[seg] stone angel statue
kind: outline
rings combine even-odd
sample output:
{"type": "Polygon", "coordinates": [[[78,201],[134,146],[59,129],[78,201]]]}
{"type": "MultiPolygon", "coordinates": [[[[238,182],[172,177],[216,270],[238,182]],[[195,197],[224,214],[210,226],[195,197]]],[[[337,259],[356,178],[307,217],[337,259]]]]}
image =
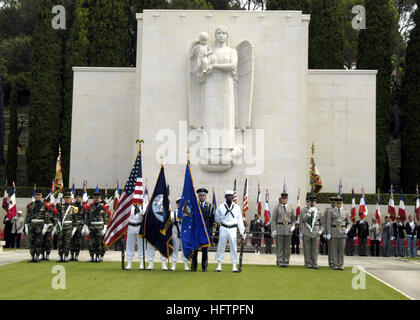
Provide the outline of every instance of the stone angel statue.
{"type": "Polygon", "coordinates": [[[220,26],[215,32],[215,43],[212,48],[207,44],[208,37],[207,33],[201,33],[198,41],[193,42],[190,48],[188,68],[188,87],[189,123],[192,128],[202,129],[204,137],[201,150],[202,166],[206,171],[223,171],[229,169],[233,164],[234,158],[242,153],[241,146],[235,144],[235,129],[243,130],[251,126],[251,121],[253,90],[254,58],[253,45],[248,39],[243,41],[235,48],[228,47],[228,30],[220,26]],[[222,137],[223,141],[221,145],[218,137],[222,137]]]}

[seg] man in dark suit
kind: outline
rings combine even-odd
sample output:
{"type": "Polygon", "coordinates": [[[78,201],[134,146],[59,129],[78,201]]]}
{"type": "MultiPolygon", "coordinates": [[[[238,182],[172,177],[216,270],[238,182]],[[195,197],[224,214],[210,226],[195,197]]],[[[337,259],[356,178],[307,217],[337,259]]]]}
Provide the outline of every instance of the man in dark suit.
{"type": "Polygon", "coordinates": [[[368,223],[364,220],[364,215],[360,215],[359,217],[360,219],[356,222],[356,226],[357,234],[359,242],[358,241],[359,251],[359,256],[367,256],[367,250],[366,252],[367,246],[367,242],[369,235],[369,227],[368,223]]]}
{"type": "Polygon", "coordinates": [[[254,218],[250,223],[251,243],[254,248],[255,246],[258,251],[262,250],[261,249],[261,238],[263,226],[261,219],[259,219],[258,214],[255,214],[254,218]]]}
{"type": "MultiPolygon", "coordinates": [[[[212,230],[213,225],[215,216],[214,215],[214,209],[213,205],[205,201],[208,193],[208,190],[204,188],[197,189],[199,200],[199,204],[203,217],[207,230],[209,237],[211,236],[212,230]]],[[[208,247],[201,247],[202,257],[202,271],[207,273],[208,257],[208,247]]],[[[195,250],[192,258],[191,271],[197,271],[197,260],[198,250],[199,249],[195,250]]]]}

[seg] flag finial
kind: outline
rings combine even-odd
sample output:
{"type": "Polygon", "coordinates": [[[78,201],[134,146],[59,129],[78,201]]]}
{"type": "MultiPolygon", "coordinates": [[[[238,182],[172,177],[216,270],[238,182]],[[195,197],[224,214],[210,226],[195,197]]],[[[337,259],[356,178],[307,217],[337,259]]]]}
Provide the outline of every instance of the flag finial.
{"type": "Polygon", "coordinates": [[[315,147],[313,142],[312,144],[311,150],[312,152],[312,156],[313,156],[315,152],[315,147]]]}

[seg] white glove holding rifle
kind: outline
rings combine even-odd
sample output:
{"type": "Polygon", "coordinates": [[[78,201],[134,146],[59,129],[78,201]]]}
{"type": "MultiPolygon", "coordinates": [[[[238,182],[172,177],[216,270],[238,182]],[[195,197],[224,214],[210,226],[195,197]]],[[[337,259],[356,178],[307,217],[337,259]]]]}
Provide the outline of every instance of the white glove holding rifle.
{"type": "Polygon", "coordinates": [[[73,227],[71,235],[71,239],[73,237],[77,229],[77,227],[73,227]]]}

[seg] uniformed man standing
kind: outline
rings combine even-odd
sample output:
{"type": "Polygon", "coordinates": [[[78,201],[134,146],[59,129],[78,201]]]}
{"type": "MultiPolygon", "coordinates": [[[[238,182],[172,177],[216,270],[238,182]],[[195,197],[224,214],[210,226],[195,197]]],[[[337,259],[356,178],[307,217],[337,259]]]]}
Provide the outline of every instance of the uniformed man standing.
{"type": "Polygon", "coordinates": [[[135,246],[137,242],[138,256],[140,262],[139,269],[144,270],[144,263],[143,259],[144,257],[144,253],[143,246],[144,246],[142,237],[139,237],[140,229],[143,221],[144,213],[144,209],[139,205],[132,205],[127,232],[126,251],[126,256],[128,261],[126,268],[128,270],[132,269],[132,261],[134,257],[135,253],[135,246]]]}
{"type": "Polygon", "coordinates": [[[50,203],[49,197],[48,199],[44,200],[44,204],[46,209],[46,215],[48,215],[48,218],[49,222],[45,230],[42,234],[43,235],[41,252],[42,258],[40,259],[45,260],[49,260],[49,256],[52,248],[53,248],[53,241],[52,239],[54,227],[56,225],[57,219],[57,214],[58,212],[54,205],[55,204],[50,203]]]}
{"type": "Polygon", "coordinates": [[[42,192],[37,190],[35,193],[35,201],[27,207],[27,213],[25,221],[25,232],[29,237],[30,248],[30,252],[32,259],[28,262],[39,262],[39,256],[41,253],[42,242],[43,238],[42,236],[42,232],[47,229],[47,224],[50,223],[46,208],[42,201],[42,192]]]}
{"type": "Polygon", "coordinates": [[[65,202],[63,206],[59,205],[58,208],[57,234],[58,253],[60,258],[57,262],[68,262],[68,257],[70,250],[71,240],[71,236],[73,229],[73,222],[76,218],[75,213],[78,214],[78,208],[71,205],[71,193],[67,191],[64,195],[64,200],[65,202]]]}
{"type": "Polygon", "coordinates": [[[321,215],[321,211],[316,207],[316,196],[308,195],[306,199],[306,207],[302,211],[300,220],[302,224],[301,227],[303,238],[304,253],[304,257],[305,267],[308,268],[318,269],[318,245],[319,239],[323,231],[323,220],[321,215]]]}
{"type": "Polygon", "coordinates": [[[79,261],[78,258],[83,238],[82,234],[82,230],[84,223],[84,208],[82,202],[82,194],[77,190],[75,197],[75,203],[72,205],[77,208],[77,214],[75,209],[74,215],[75,219],[74,220],[73,228],[71,238],[71,256],[70,261],[79,261]]]}
{"type": "Polygon", "coordinates": [[[292,233],[295,229],[295,225],[296,219],[295,210],[292,206],[287,204],[288,200],[288,193],[281,193],[280,203],[276,207],[273,212],[271,220],[271,231],[273,236],[276,242],[277,266],[282,267],[288,267],[289,263],[290,256],[291,250],[291,239],[292,233]]]}
{"type": "Polygon", "coordinates": [[[179,218],[178,217],[178,211],[181,199],[182,198],[178,198],[176,201],[177,209],[176,211],[172,211],[171,213],[172,227],[172,239],[174,251],[171,257],[171,266],[170,270],[175,272],[176,268],[176,265],[178,258],[179,251],[181,250],[182,259],[184,263],[184,268],[185,272],[190,270],[188,264],[188,259],[184,256],[182,248],[181,229],[181,222],[179,218]]]}
{"type": "Polygon", "coordinates": [[[327,239],[330,240],[330,248],[332,256],[332,260],[333,264],[335,270],[344,270],[344,251],[346,239],[346,236],[351,227],[352,224],[349,211],[343,208],[343,198],[336,198],[337,207],[336,207],[327,218],[327,239]]]}
{"type": "MultiPolygon", "coordinates": [[[[197,192],[199,199],[199,204],[204,221],[207,231],[209,238],[212,231],[213,224],[215,220],[214,209],[213,205],[205,201],[208,193],[208,190],[204,188],[199,188],[197,192]]],[[[208,257],[208,247],[201,247],[202,257],[202,271],[207,273],[208,257]]],[[[191,271],[197,271],[197,264],[198,249],[193,252],[191,267],[191,271]]]]}
{"type": "Polygon", "coordinates": [[[101,262],[100,254],[102,237],[106,234],[107,221],[108,217],[106,210],[101,202],[101,198],[100,193],[96,192],[94,194],[94,202],[86,207],[85,224],[87,229],[87,233],[89,237],[88,246],[91,259],[90,262],[101,262]]]}
{"type": "Polygon", "coordinates": [[[326,228],[328,217],[334,210],[336,206],[336,197],[330,197],[330,207],[326,208],[324,211],[322,219],[323,227],[323,236],[325,243],[326,249],[328,256],[328,264],[330,268],[334,268],[334,265],[332,260],[331,249],[331,245],[330,240],[327,239],[326,228]]]}
{"type": "Polygon", "coordinates": [[[356,223],[356,233],[358,237],[358,242],[359,256],[367,256],[367,252],[366,251],[367,247],[367,243],[369,235],[369,226],[367,221],[365,221],[365,216],[363,215],[359,215],[359,219],[356,223]]]}
{"type": "MultiPolygon", "coordinates": [[[[107,249],[104,242],[105,232],[102,236],[100,243],[100,250],[99,261],[102,262],[106,251],[107,249]]],[[[105,226],[107,225],[109,221],[111,216],[111,212],[108,205],[107,205],[106,201],[102,200],[102,203],[104,208],[106,212],[106,221],[105,226]]]]}
{"type": "Polygon", "coordinates": [[[215,222],[220,223],[218,247],[217,249],[216,258],[218,264],[216,272],[222,272],[222,265],[225,252],[225,248],[228,240],[229,240],[229,244],[231,256],[231,260],[233,265],[232,270],[234,272],[238,272],[237,265],[239,261],[237,253],[237,234],[238,228],[242,237],[241,244],[246,238],[242,214],[240,207],[233,202],[233,191],[225,191],[225,197],[226,201],[219,205],[215,214],[215,222]]]}

